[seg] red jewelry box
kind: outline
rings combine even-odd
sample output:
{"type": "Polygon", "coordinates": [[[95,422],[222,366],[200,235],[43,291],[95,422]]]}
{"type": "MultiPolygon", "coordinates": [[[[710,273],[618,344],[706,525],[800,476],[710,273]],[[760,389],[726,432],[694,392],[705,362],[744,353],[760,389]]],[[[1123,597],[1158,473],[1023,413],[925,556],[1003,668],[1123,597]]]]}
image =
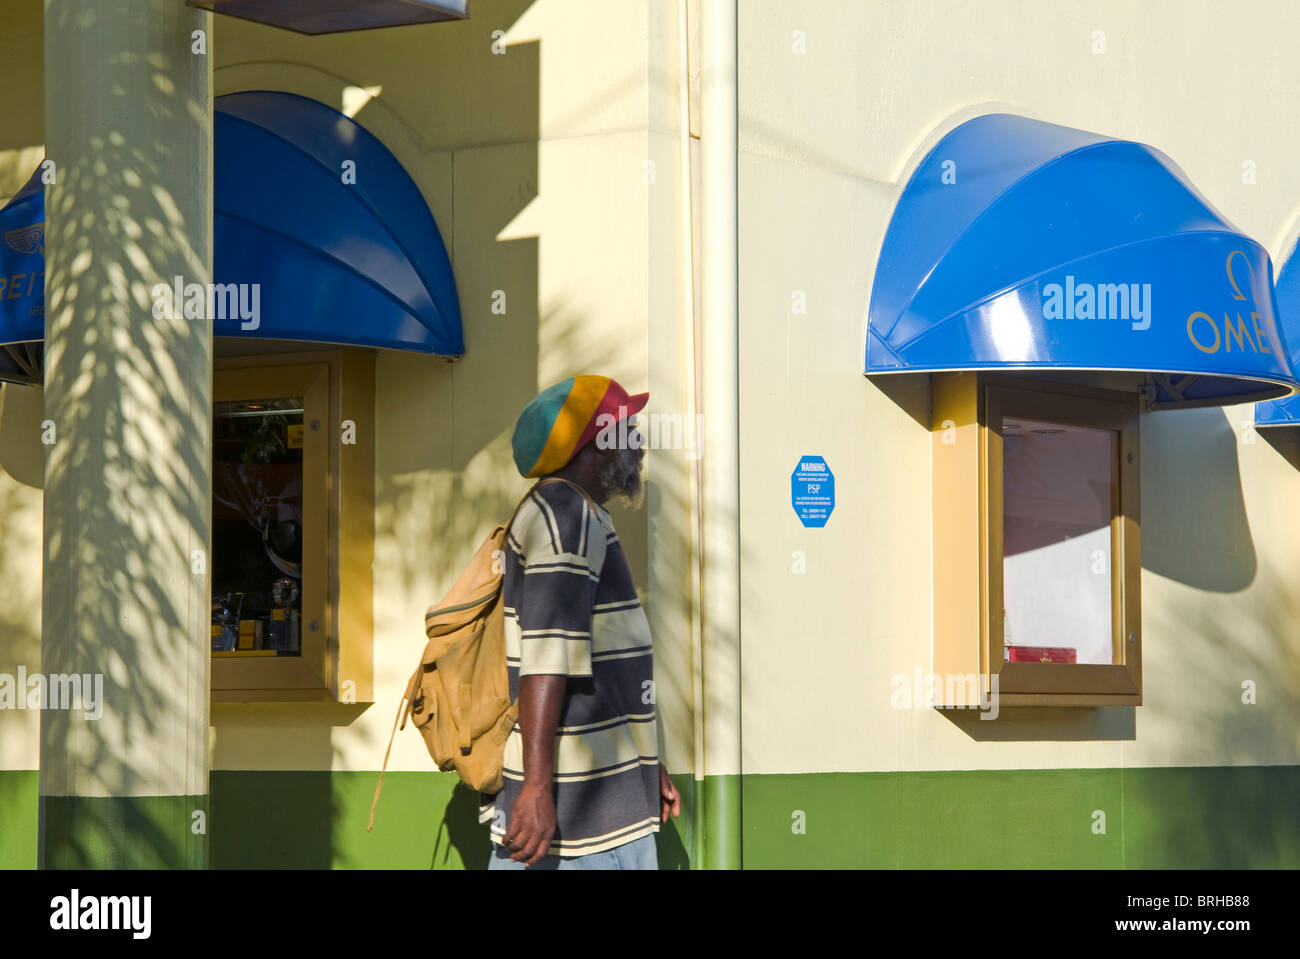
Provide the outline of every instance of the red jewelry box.
{"type": "Polygon", "coordinates": [[[1077,660],[1077,652],[1076,648],[1029,646],[1008,646],[1009,662],[1029,662],[1062,663],[1074,664],[1077,660]]]}

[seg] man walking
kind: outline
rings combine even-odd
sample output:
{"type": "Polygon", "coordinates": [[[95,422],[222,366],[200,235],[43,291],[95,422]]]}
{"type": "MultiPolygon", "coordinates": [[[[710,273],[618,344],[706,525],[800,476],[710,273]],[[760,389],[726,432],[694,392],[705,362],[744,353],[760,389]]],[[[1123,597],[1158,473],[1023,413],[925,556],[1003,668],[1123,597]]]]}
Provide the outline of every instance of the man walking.
{"type": "Polygon", "coordinates": [[[657,869],[654,832],[680,811],[680,798],[658,756],[651,636],[622,548],[604,504],[612,495],[639,509],[645,496],[640,469],[646,450],[631,418],[645,406],[649,393],[630,396],[614,379],[580,374],[544,390],[521,412],[512,437],[513,458],[522,476],[566,479],[540,486],[523,502],[507,537],[503,597],[510,695],[519,702],[519,719],[504,748],[504,784],[491,811],[493,851],[489,869],[657,869]]]}

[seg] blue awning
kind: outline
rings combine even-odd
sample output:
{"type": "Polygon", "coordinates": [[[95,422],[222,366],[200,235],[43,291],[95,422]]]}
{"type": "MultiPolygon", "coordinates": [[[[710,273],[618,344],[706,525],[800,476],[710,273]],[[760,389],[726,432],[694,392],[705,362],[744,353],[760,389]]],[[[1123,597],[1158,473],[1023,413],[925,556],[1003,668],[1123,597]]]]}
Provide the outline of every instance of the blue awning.
{"type": "MultiPolygon", "coordinates": [[[[1280,269],[1276,285],[1276,296],[1281,325],[1285,337],[1293,350],[1300,346],[1300,259],[1297,255],[1300,243],[1293,247],[1280,269]]],[[[1255,427],[1300,426],[1300,396],[1263,402],[1256,405],[1254,419],[1255,427]]],[[[1293,352],[1291,357],[1293,368],[1300,366],[1300,358],[1293,352]]]]}
{"type": "Polygon", "coordinates": [[[950,132],[924,159],[904,189],[888,227],[875,275],[869,310],[865,370],[867,374],[977,370],[1142,372],[1152,408],[1221,405],[1295,395],[1300,389],[1278,324],[1270,258],[1264,248],[1235,229],[1204,200],[1170,159],[1152,147],[1011,115],[993,114],[967,121],[950,132]]]}
{"type": "MultiPolygon", "coordinates": [[[[261,91],[230,94],[214,100],[214,278],[217,283],[260,283],[261,326],[253,333],[263,337],[393,348],[452,356],[464,354],[459,305],[449,259],[431,212],[409,175],[377,139],[348,117],[315,101],[287,93],[261,91]]],[[[215,322],[215,335],[247,336],[236,319],[215,322]]]]}
{"type": "Polygon", "coordinates": [[[26,382],[40,381],[42,353],[40,342],[44,334],[44,189],[39,166],[23,187],[0,211],[0,296],[0,342],[13,345],[0,348],[0,379],[10,379],[26,382]]]}
{"type": "MultiPolygon", "coordinates": [[[[410,176],[379,141],[350,118],[315,101],[285,93],[249,91],[216,98],[214,121],[214,283],[258,284],[258,326],[246,331],[239,315],[214,320],[214,335],[333,343],[457,356],[464,353],[459,304],[448,255],[433,217],[410,176]]],[[[41,382],[44,328],[44,193],[39,170],[0,212],[0,283],[0,379],[41,382]]]]}

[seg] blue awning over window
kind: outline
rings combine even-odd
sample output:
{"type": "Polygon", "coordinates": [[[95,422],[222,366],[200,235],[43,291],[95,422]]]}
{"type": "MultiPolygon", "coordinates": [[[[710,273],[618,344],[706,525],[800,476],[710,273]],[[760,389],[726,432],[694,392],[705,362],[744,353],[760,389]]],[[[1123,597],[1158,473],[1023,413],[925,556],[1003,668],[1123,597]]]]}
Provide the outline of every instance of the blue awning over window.
{"type": "Polygon", "coordinates": [[[1071,370],[1144,373],[1152,407],[1222,405],[1293,395],[1300,391],[1279,325],[1269,254],[1210,207],[1170,159],[1152,147],[1011,115],[993,114],[970,120],[951,131],[928,153],[900,195],[877,265],[869,310],[865,370],[867,374],[969,370],[1071,370]]]}
{"type": "MultiPolygon", "coordinates": [[[[464,353],[459,304],[449,259],[434,219],[415,184],[388,150],[356,122],[323,104],[291,94],[258,91],[217,97],[214,118],[214,283],[258,285],[258,326],[246,330],[240,316],[214,320],[214,335],[336,343],[456,356],[464,353]]],[[[44,193],[39,173],[0,212],[0,278],[7,284],[0,301],[0,378],[39,382],[44,329],[43,250],[44,193]]]]}
{"type": "Polygon", "coordinates": [[[23,382],[40,381],[44,327],[44,189],[39,166],[25,185],[0,211],[0,343],[14,345],[0,348],[0,379],[13,379],[23,382]]]}
{"type": "MultiPolygon", "coordinates": [[[[339,112],[310,99],[280,92],[245,92],[216,98],[214,124],[214,278],[217,283],[259,283],[262,321],[257,336],[402,349],[453,356],[464,353],[459,305],[447,251],[422,195],[400,164],[374,136],[339,112]]],[[[236,318],[215,323],[216,335],[246,336],[236,318]]]]}
{"type": "MultiPolygon", "coordinates": [[[[1300,248],[1299,243],[1292,249],[1279,271],[1276,286],[1276,296],[1282,330],[1293,351],[1300,346],[1300,257],[1296,256],[1300,248]]],[[[1300,396],[1257,403],[1254,418],[1256,427],[1300,426],[1300,396]]],[[[1300,363],[1300,358],[1293,352],[1291,357],[1293,368],[1297,368],[1300,363]]]]}

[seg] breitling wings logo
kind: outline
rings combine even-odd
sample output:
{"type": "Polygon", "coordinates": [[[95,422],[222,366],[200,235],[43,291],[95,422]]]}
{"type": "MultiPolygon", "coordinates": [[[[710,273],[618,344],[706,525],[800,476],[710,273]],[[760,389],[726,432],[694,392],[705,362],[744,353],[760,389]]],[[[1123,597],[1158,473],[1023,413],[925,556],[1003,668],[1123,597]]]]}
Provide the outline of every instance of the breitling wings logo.
{"type": "Polygon", "coordinates": [[[28,226],[4,232],[5,244],[20,254],[27,254],[38,253],[44,256],[44,225],[43,221],[28,226]]]}

